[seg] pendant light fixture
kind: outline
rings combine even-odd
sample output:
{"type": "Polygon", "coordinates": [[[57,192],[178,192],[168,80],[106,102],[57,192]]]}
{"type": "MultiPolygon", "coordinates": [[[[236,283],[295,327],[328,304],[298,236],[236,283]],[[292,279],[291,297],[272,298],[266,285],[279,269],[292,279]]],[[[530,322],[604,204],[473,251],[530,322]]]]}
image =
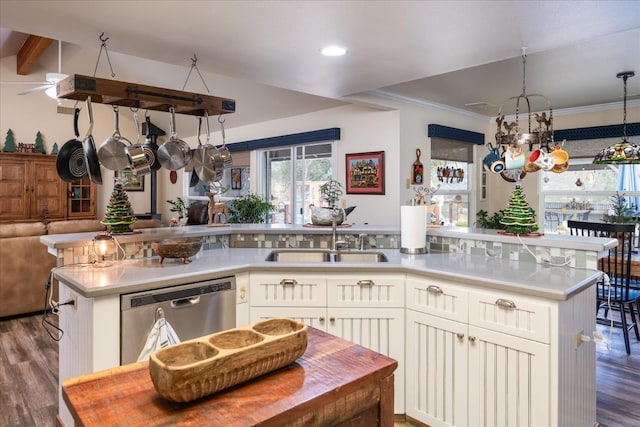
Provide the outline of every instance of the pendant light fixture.
{"type": "Polygon", "coordinates": [[[623,79],[624,85],[623,118],[623,136],[622,141],[607,147],[600,151],[595,157],[593,161],[594,164],[640,164],[640,146],[629,141],[627,135],[626,121],[627,117],[627,79],[635,75],[635,71],[625,71],[617,74],[616,77],[623,79]]]}

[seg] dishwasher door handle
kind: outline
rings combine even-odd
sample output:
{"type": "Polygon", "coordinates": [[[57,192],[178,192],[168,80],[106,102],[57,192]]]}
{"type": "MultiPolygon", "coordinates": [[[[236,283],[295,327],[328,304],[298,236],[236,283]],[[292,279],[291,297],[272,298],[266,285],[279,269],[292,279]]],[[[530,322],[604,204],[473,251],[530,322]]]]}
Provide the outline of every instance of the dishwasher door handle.
{"type": "Polygon", "coordinates": [[[200,301],[200,296],[195,296],[193,297],[180,299],[171,301],[170,304],[172,309],[178,309],[192,306],[199,303],[200,301]]]}

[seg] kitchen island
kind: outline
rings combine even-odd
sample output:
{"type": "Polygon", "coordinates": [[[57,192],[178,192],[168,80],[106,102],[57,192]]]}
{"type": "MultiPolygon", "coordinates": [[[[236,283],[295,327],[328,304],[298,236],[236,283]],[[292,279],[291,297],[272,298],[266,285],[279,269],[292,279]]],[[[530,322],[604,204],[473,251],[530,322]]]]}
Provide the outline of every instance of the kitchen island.
{"type": "Polygon", "coordinates": [[[393,372],[398,364],[394,360],[313,328],[308,328],[308,348],[301,358],[287,366],[271,373],[192,402],[176,403],[160,398],[151,381],[148,362],[141,362],[67,380],[63,385],[63,397],[72,410],[74,422],[79,426],[104,425],[120,425],[125,421],[127,426],[181,425],[243,427],[254,425],[280,427],[304,425],[310,427],[344,424],[349,425],[394,427],[393,402],[393,372]],[[333,368],[344,370],[340,375],[334,375],[333,368]]]}
{"type": "MultiPolygon", "coordinates": [[[[54,274],[61,281],[60,300],[76,299],[76,308],[64,307],[59,322],[65,333],[60,345],[60,381],[120,365],[120,297],[124,294],[173,286],[188,282],[234,276],[237,284],[237,325],[243,325],[268,317],[291,317],[322,330],[360,344],[399,361],[395,385],[395,414],[406,414],[429,425],[454,425],[462,420],[496,418],[498,422],[556,426],[589,425],[595,422],[595,348],[593,343],[576,343],[576,335],[595,329],[595,283],[601,274],[594,270],[518,260],[505,250],[499,258],[460,252],[407,255],[395,249],[382,249],[389,262],[265,262],[271,248],[221,248],[201,251],[189,264],[166,261],[161,265],[156,257],[122,261],[101,269],[88,264],[59,267],[54,274]],[[517,402],[506,386],[519,388],[517,402]]],[[[560,237],[554,245],[547,242],[551,256],[559,245],[574,253],[573,263],[583,262],[616,242],[609,239],[570,239],[560,237]]],[[[514,245],[518,242],[514,237],[488,235],[491,244],[514,245]]],[[[61,398],[59,411],[66,425],[72,420],[61,398]]]]}

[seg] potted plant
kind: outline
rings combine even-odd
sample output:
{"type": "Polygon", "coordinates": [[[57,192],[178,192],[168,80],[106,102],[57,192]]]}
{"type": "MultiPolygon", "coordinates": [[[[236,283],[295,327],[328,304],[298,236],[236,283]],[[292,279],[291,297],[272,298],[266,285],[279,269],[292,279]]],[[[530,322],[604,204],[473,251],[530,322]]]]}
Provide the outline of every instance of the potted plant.
{"type": "Polygon", "coordinates": [[[635,216],[635,207],[630,207],[628,204],[624,193],[622,194],[616,192],[614,196],[611,197],[612,205],[608,213],[603,215],[603,221],[609,223],[633,223],[637,222],[635,216]]]}
{"type": "Polygon", "coordinates": [[[181,197],[176,197],[176,200],[167,200],[166,202],[171,205],[170,212],[177,212],[178,216],[178,221],[181,225],[185,225],[188,219],[188,209],[184,201],[181,197]]]}
{"type": "Polygon", "coordinates": [[[328,206],[313,207],[311,210],[311,221],[313,225],[330,226],[333,222],[333,216],[336,215],[336,224],[341,224],[346,216],[344,210],[338,208],[338,203],[343,193],[342,185],[338,180],[331,179],[320,187],[321,198],[328,206]]]}
{"type": "Polygon", "coordinates": [[[275,209],[269,202],[259,195],[252,193],[247,194],[247,195],[236,198],[229,203],[229,223],[266,223],[266,214],[275,209]]]}

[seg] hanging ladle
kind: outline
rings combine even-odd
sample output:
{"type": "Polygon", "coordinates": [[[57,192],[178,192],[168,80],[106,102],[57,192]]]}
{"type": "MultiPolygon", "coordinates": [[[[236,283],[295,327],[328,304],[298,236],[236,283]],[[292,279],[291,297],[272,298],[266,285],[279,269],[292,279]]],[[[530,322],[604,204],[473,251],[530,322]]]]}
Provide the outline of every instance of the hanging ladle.
{"type": "Polygon", "coordinates": [[[218,118],[218,122],[220,123],[223,143],[218,149],[223,160],[223,166],[225,169],[232,167],[232,159],[231,154],[226,145],[226,141],[224,125],[225,120],[221,120],[221,114],[218,118]]]}

